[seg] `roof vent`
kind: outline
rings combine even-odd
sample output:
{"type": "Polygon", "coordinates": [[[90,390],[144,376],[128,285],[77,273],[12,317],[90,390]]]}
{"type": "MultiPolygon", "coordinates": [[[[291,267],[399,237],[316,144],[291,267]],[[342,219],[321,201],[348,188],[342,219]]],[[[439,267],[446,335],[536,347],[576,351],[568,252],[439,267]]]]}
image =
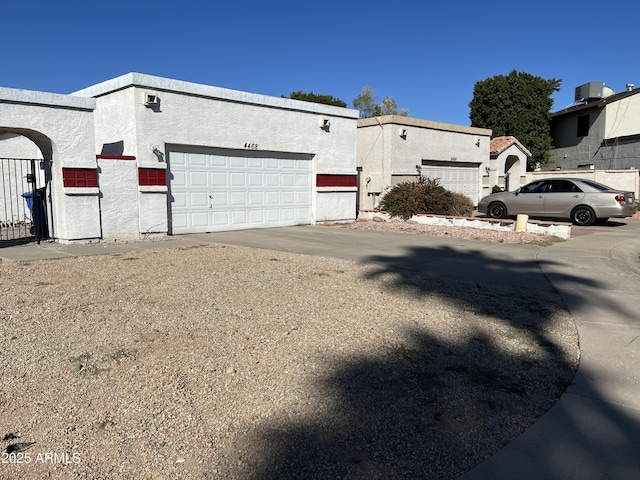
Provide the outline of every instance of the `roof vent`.
{"type": "Polygon", "coordinates": [[[634,84],[629,83],[627,84],[626,85],[626,91],[629,92],[633,90],[634,88],[634,84]]]}

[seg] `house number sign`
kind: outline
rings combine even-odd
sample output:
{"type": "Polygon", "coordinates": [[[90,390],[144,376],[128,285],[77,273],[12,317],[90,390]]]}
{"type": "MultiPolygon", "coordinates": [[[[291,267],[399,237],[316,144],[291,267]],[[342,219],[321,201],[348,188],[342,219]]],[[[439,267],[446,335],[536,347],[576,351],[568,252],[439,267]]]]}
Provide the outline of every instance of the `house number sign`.
{"type": "Polygon", "coordinates": [[[244,147],[246,148],[244,149],[257,150],[258,148],[258,144],[256,143],[245,143],[244,147]]]}

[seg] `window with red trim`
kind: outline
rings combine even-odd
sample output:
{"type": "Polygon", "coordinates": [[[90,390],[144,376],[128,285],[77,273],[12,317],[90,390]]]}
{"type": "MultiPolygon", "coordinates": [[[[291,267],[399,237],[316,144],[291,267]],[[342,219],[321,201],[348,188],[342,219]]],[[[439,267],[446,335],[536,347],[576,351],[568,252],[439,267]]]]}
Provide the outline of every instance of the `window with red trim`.
{"type": "Polygon", "coordinates": [[[316,183],[317,187],[357,187],[357,175],[340,175],[322,174],[318,174],[316,179],[316,183]]]}
{"type": "Polygon", "coordinates": [[[69,187],[92,188],[98,187],[98,176],[97,169],[71,168],[67,168],[63,167],[62,171],[63,175],[63,183],[64,187],[69,187]]]}
{"type": "Polygon", "coordinates": [[[139,182],[139,186],[166,186],[166,169],[142,168],[138,168],[139,182]]]}

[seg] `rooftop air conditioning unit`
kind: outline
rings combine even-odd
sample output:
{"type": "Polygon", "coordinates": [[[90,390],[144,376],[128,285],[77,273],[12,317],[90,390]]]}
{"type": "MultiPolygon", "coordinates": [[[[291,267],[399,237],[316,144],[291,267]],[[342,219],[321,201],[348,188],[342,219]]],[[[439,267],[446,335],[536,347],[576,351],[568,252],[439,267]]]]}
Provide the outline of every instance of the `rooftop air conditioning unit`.
{"type": "Polygon", "coordinates": [[[574,101],[577,102],[583,102],[591,100],[598,100],[604,98],[604,82],[591,82],[586,84],[576,87],[574,101]]]}

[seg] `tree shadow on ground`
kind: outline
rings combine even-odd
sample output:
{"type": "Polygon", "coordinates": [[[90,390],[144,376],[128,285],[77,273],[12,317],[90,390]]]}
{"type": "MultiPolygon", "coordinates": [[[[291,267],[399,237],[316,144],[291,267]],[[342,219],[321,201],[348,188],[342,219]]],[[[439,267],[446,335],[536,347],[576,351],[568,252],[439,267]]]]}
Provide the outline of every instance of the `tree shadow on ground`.
{"type": "MultiPolygon", "coordinates": [[[[521,262],[503,256],[501,251],[458,251],[453,247],[426,248],[414,247],[404,256],[371,258],[366,281],[376,281],[379,287],[424,299],[427,310],[431,295],[447,300],[451,306],[450,326],[465,332],[457,340],[441,339],[416,322],[398,323],[399,338],[374,351],[336,363],[326,376],[311,380],[315,396],[320,394],[325,408],[321,416],[274,420],[236,438],[237,444],[259,453],[243,459],[235,470],[238,478],[260,479],[327,478],[373,479],[406,478],[452,479],[480,463],[528,428],[554,404],[572,380],[576,369],[576,351],[554,342],[550,332],[568,317],[566,308],[534,260],[521,262]],[[483,317],[489,329],[464,330],[470,317],[483,317]]],[[[568,282],[586,281],[567,276],[563,279],[568,282]]]]}

